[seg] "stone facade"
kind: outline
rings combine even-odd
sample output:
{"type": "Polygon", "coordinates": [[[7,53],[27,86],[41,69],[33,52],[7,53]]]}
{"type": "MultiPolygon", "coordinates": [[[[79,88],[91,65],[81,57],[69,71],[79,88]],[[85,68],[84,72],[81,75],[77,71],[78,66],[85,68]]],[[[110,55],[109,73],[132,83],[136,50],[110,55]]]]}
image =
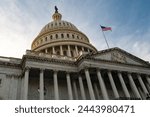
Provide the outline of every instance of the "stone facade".
{"type": "Polygon", "coordinates": [[[33,100],[60,100],[86,100],[84,99],[91,100],[126,99],[150,99],[150,64],[147,62],[119,48],[114,48],[98,51],[89,41],[86,35],[81,32],[71,23],[61,20],[62,16],[58,11],[53,14],[53,21],[49,23],[43,28],[39,34],[33,41],[31,46],[31,50],[27,50],[25,55],[23,55],[22,59],[14,58],[0,57],[0,99],[11,100],[28,100],[26,99],[33,100]]]}

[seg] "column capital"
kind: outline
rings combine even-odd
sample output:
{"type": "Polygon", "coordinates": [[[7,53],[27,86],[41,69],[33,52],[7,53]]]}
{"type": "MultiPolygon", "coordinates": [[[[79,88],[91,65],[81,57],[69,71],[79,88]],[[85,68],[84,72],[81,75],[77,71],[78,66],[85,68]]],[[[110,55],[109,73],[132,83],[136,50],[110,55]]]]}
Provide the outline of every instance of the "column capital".
{"type": "Polygon", "coordinates": [[[89,68],[90,67],[86,66],[85,65],[84,70],[89,70],[89,68]]]}
{"type": "Polygon", "coordinates": [[[31,68],[32,67],[26,66],[24,69],[25,71],[29,71],[31,68]]]}
{"type": "Polygon", "coordinates": [[[131,75],[133,73],[130,71],[126,71],[128,72],[126,73],[131,75]]]}
{"type": "Polygon", "coordinates": [[[100,71],[101,69],[98,67],[96,67],[96,71],[100,71]]]}
{"type": "Polygon", "coordinates": [[[117,69],[117,73],[122,73],[122,71],[118,70],[117,69]]]}
{"type": "Polygon", "coordinates": [[[60,70],[54,69],[53,68],[53,72],[56,73],[60,70]]]}
{"type": "Polygon", "coordinates": [[[40,69],[40,74],[42,71],[43,73],[45,69],[41,68],[40,69]]]}
{"type": "Polygon", "coordinates": [[[66,74],[70,74],[72,72],[66,71],[65,72],[66,74]]]}
{"type": "Polygon", "coordinates": [[[109,73],[113,72],[111,70],[107,70],[108,74],[109,73]]]}

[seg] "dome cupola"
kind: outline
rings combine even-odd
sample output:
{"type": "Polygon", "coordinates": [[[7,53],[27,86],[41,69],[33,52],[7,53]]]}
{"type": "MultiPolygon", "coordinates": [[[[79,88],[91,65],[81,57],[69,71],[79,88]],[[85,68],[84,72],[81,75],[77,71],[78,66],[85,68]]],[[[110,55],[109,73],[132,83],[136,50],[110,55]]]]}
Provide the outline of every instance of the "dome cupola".
{"type": "Polygon", "coordinates": [[[79,56],[81,52],[95,52],[97,51],[95,47],[91,44],[90,43],[88,37],[76,28],[72,23],[62,20],[62,16],[58,11],[58,9],[55,5],[55,12],[52,16],[53,21],[44,26],[38,35],[33,41],[31,46],[31,50],[52,55],[54,55],[53,54],[62,56],[75,57],[79,56]]]}

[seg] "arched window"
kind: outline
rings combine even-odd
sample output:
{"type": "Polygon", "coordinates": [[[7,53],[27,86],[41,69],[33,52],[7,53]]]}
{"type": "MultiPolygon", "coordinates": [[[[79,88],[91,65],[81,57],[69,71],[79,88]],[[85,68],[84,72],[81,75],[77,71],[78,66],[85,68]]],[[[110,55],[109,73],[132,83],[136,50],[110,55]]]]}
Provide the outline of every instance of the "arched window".
{"type": "Polygon", "coordinates": [[[56,34],[56,39],[58,39],[58,34],[56,34]]]}
{"type": "Polygon", "coordinates": [[[65,25],[65,23],[63,22],[64,27],[65,25]]]}
{"type": "Polygon", "coordinates": [[[57,26],[57,22],[56,21],[55,26],[57,26]]]}
{"type": "Polygon", "coordinates": [[[54,36],[50,35],[50,39],[54,38],[52,37],[54,36]]]}
{"type": "Polygon", "coordinates": [[[64,34],[61,34],[61,38],[64,38],[64,34]]]}
{"type": "Polygon", "coordinates": [[[69,38],[69,34],[67,34],[67,38],[69,38]]]}
{"type": "Polygon", "coordinates": [[[61,26],[61,22],[59,22],[59,26],[61,26]]]}
{"type": "Polygon", "coordinates": [[[77,36],[77,39],[79,39],[79,36],[77,36]]]}
{"type": "Polygon", "coordinates": [[[45,41],[47,41],[47,37],[45,37],[45,41]]]}
{"type": "Polygon", "coordinates": [[[53,27],[53,23],[52,22],[51,27],[53,27]]]}
{"type": "Polygon", "coordinates": [[[72,35],[73,40],[74,39],[74,35],[72,35]]]}
{"type": "Polygon", "coordinates": [[[41,44],[43,41],[43,39],[41,39],[40,42],[41,44]]]}

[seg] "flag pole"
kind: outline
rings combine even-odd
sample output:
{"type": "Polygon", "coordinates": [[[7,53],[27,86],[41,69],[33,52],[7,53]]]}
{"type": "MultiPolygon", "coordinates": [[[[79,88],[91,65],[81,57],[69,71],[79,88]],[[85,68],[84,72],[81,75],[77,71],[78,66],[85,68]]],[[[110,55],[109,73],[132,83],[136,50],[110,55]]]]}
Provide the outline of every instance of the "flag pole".
{"type": "Polygon", "coordinates": [[[108,48],[109,50],[109,45],[107,41],[106,37],[103,30],[102,31],[103,35],[108,48]]]}

